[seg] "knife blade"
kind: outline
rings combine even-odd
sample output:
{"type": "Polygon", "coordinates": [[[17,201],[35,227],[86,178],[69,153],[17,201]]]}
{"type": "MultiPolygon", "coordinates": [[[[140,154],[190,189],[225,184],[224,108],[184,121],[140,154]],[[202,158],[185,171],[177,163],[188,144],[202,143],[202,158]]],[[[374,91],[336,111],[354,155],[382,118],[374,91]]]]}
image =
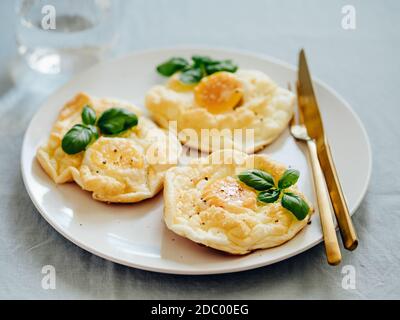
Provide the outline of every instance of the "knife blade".
{"type": "Polygon", "coordinates": [[[334,211],[339,227],[344,246],[347,250],[354,250],[358,244],[358,238],[348,210],[347,204],[342,190],[325,133],[323,124],[314,90],[304,50],[302,48],[299,55],[299,63],[297,89],[298,97],[298,104],[302,111],[303,115],[303,120],[308,132],[309,136],[316,141],[318,157],[325,179],[334,211]]]}

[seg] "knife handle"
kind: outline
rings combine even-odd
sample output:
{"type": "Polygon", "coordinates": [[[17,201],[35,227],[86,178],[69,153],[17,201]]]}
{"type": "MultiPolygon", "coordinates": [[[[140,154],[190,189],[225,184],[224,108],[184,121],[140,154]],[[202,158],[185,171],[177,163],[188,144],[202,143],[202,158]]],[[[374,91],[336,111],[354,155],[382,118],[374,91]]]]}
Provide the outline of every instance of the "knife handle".
{"type": "Polygon", "coordinates": [[[344,197],[333,160],[329,145],[326,141],[323,147],[318,155],[325,178],[331,200],[339,227],[344,246],[348,250],[352,251],[357,248],[358,242],[357,235],[344,197]]]}
{"type": "Polygon", "coordinates": [[[328,192],[325,182],[324,176],[321,167],[319,163],[316,145],[314,140],[308,140],[307,145],[309,150],[315,187],[320,217],[321,225],[323,233],[325,247],[328,263],[335,266],[341,262],[341,254],[336,233],[336,231],[333,220],[333,215],[328,192]]]}

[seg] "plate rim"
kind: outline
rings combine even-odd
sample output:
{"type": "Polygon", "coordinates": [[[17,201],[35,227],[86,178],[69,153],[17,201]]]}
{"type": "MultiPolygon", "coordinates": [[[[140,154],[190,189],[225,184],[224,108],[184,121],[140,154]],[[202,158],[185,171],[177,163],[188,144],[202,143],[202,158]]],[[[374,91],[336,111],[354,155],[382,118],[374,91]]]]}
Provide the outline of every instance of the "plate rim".
{"type": "MultiPolygon", "coordinates": [[[[49,94],[36,111],[25,130],[21,149],[20,162],[20,166],[23,183],[28,194],[35,207],[43,218],[59,233],[65,238],[86,251],[107,260],[126,266],[148,271],[166,274],[187,275],[200,275],[223,274],[234,273],[258,268],[280,262],[302,253],[317,245],[323,240],[322,236],[317,240],[298,250],[266,262],[259,262],[247,266],[228,268],[224,267],[211,270],[191,270],[171,269],[147,266],[146,264],[128,262],[101,252],[92,247],[88,246],[69,235],[60,227],[55,224],[41,207],[33,195],[28,185],[27,177],[23,159],[25,158],[28,140],[27,134],[38,115],[40,110],[52,96],[56,96],[74,81],[92,70],[116,61],[126,59],[137,56],[165,51],[178,50],[197,50],[230,52],[267,61],[291,70],[296,71],[297,67],[291,64],[266,54],[248,50],[219,46],[187,45],[177,45],[175,46],[163,46],[131,51],[131,52],[101,62],[90,67],[78,73],[71,78],[57,89],[49,94]]],[[[372,171],[373,158],[372,153],[371,143],[366,129],[360,118],[347,101],[333,88],[317,77],[312,77],[312,81],[318,84],[337,98],[346,108],[350,112],[360,128],[367,147],[368,159],[368,171],[366,175],[366,182],[355,204],[353,212],[349,213],[352,215],[357,211],[367,193],[369,187],[372,171]]]]}

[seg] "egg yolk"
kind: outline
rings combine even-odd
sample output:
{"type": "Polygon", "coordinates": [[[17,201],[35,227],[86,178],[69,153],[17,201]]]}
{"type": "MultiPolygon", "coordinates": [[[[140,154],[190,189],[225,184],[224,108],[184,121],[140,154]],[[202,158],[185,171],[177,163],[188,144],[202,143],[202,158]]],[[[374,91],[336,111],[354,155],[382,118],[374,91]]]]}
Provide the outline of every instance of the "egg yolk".
{"type": "Polygon", "coordinates": [[[222,113],[230,111],[239,103],[243,95],[243,88],[242,84],[232,73],[226,72],[218,72],[202,79],[198,85],[194,88],[195,100],[199,106],[206,108],[210,112],[214,114],[222,113]]]}
{"type": "Polygon", "coordinates": [[[125,140],[123,141],[119,140],[118,143],[113,143],[108,140],[107,142],[100,139],[91,147],[94,152],[91,155],[91,161],[98,166],[99,169],[114,168],[128,169],[131,168],[142,168],[144,164],[142,156],[132,145],[130,140],[125,140]]]}
{"type": "Polygon", "coordinates": [[[221,179],[215,181],[207,185],[204,189],[202,194],[202,198],[207,204],[216,206],[221,207],[225,207],[229,205],[244,207],[255,210],[257,206],[257,197],[255,192],[247,187],[246,185],[234,178],[228,176],[228,177],[221,179]]]}
{"type": "Polygon", "coordinates": [[[183,83],[185,82],[180,81],[180,72],[176,73],[171,77],[169,79],[167,83],[167,87],[175,91],[180,92],[185,92],[192,91],[196,85],[195,83],[193,84],[183,83]]]}

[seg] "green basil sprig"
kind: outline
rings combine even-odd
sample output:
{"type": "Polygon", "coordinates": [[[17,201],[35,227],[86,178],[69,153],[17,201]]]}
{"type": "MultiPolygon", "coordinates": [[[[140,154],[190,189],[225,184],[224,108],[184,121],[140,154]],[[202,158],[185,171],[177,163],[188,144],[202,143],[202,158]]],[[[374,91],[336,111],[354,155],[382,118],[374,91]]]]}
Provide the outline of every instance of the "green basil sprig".
{"type": "Polygon", "coordinates": [[[298,170],[292,169],[287,169],[282,176],[278,182],[278,185],[279,189],[285,189],[293,185],[298,181],[299,177],[300,174],[298,170]]]}
{"type": "Polygon", "coordinates": [[[276,187],[273,177],[269,173],[256,169],[250,169],[243,172],[238,175],[239,180],[255,190],[260,191],[257,197],[258,201],[266,203],[275,203],[280,197],[282,206],[291,212],[299,220],[303,220],[308,214],[310,209],[307,203],[299,196],[291,192],[285,191],[288,188],[297,182],[300,174],[298,170],[292,169],[286,170],[278,182],[276,187]]]}
{"type": "Polygon", "coordinates": [[[307,215],[309,211],[309,207],[308,205],[302,198],[295,194],[290,192],[285,192],[282,197],[281,202],[282,206],[293,213],[296,217],[299,220],[303,220],[307,215]]]}
{"type": "Polygon", "coordinates": [[[91,144],[98,139],[101,133],[107,135],[117,135],[137,125],[138,123],[138,119],[136,115],[128,110],[119,108],[112,108],[104,111],[96,122],[96,113],[90,106],[86,105],[82,110],[81,116],[83,124],[75,124],[64,136],[61,145],[64,152],[68,154],[76,154],[86,149],[91,144]]]}
{"type": "Polygon", "coordinates": [[[65,134],[62,140],[62,149],[68,154],[75,154],[80,152],[86,149],[86,147],[92,143],[97,139],[99,135],[96,127],[91,125],[76,124],[65,134]]]}
{"type": "Polygon", "coordinates": [[[238,67],[230,60],[223,60],[225,61],[220,61],[216,63],[212,64],[206,66],[206,71],[208,74],[212,74],[216,72],[224,71],[233,73],[237,71],[238,67]]]}
{"type": "Polygon", "coordinates": [[[186,66],[190,65],[189,64],[186,59],[178,57],[172,57],[172,58],[157,66],[157,71],[162,75],[167,77],[171,76],[178,71],[183,70],[186,66]]]}
{"type": "Polygon", "coordinates": [[[202,79],[204,75],[202,69],[198,68],[192,68],[182,72],[180,75],[180,81],[184,82],[182,83],[193,84],[198,83],[202,79]]]}
{"type": "Polygon", "coordinates": [[[82,111],[81,116],[83,124],[88,125],[95,125],[96,121],[96,113],[89,105],[85,105],[82,111]]]}
{"type": "Polygon", "coordinates": [[[97,125],[100,129],[103,134],[108,135],[114,135],[119,134],[138,124],[138,120],[137,116],[133,113],[125,109],[119,108],[110,108],[102,113],[97,122],[97,125]]]}
{"type": "Polygon", "coordinates": [[[278,200],[280,195],[280,190],[276,189],[271,189],[269,190],[260,192],[258,195],[257,199],[261,202],[270,203],[272,203],[278,200]]]}
{"type": "Polygon", "coordinates": [[[247,185],[259,191],[266,190],[268,190],[274,187],[274,181],[272,176],[268,173],[261,170],[255,169],[251,169],[243,172],[238,175],[239,180],[243,182],[247,185]]]}
{"type": "Polygon", "coordinates": [[[202,56],[196,55],[191,57],[192,63],[190,64],[186,59],[178,57],[174,57],[157,66],[157,71],[162,75],[168,77],[181,70],[180,79],[183,83],[192,84],[198,83],[202,78],[217,72],[223,71],[235,73],[239,67],[230,60],[215,60],[207,56],[202,56]]]}

